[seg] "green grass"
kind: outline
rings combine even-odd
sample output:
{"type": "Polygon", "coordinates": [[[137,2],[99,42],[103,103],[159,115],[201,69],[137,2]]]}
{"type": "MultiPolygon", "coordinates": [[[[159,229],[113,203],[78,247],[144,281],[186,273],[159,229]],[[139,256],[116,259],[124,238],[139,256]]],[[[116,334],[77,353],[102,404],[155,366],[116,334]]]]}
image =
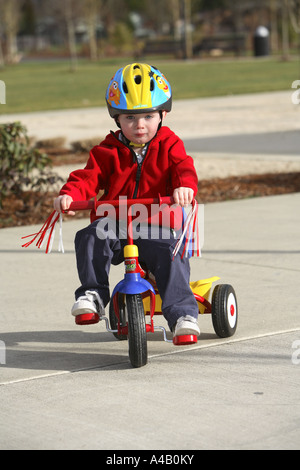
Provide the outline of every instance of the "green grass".
{"type": "MultiPolygon", "coordinates": [[[[6,105],[0,105],[0,114],[96,106],[105,106],[105,91],[109,81],[115,71],[132,60],[111,59],[96,63],[80,60],[77,72],[70,72],[70,61],[37,62],[27,62],[7,67],[0,72],[0,79],[6,83],[6,105]]],[[[147,58],[147,62],[155,64],[166,76],[172,85],[174,99],[190,99],[198,97],[205,97],[282,90],[290,90],[292,82],[300,78],[299,60],[284,62],[274,58],[228,61],[202,61],[182,62],[154,60],[147,58]]]]}

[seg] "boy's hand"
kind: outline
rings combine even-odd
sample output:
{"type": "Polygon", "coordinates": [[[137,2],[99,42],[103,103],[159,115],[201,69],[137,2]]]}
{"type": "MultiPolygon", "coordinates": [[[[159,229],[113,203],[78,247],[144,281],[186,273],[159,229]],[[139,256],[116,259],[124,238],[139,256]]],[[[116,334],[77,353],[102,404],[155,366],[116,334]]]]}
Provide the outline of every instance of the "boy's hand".
{"type": "Polygon", "coordinates": [[[182,206],[187,205],[192,203],[194,196],[194,192],[191,188],[185,187],[179,187],[174,190],[173,194],[174,202],[182,206]]]}
{"type": "MultiPolygon", "coordinates": [[[[67,195],[59,195],[54,201],[54,208],[57,212],[61,212],[66,211],[68,210],[70,206],[73,201],[72,197],[67,195]]],[[[75,215],[75,212],[72,211],[68,211],[68,214],[71,215],[75,215]]]]}

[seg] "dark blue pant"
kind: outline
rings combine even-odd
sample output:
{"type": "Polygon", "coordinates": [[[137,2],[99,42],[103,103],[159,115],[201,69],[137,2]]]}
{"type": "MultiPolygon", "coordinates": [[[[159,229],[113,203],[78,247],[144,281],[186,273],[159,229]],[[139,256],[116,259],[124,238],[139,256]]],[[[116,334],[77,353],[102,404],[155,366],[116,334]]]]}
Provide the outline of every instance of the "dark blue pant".
{"type": "MultiPolygon", "coordinates": [[[[138,246],[140,262],[144,262],[148,268],[155,277],[158,290],[162,299],[162,311],[171,330],[179,317],[189,315],[198,318],[198,306],[189,285],[190,269],[189,259],[185,257],[181,260],[181,251],[173,258],[172,254],[176,241],[171,231],[165,228],[160,230],[155,239],[152,232],[150,239],[148,226],[141,226],[140,231],[141,238],[135,239],[134,243],[138,246]]],[[[123,228],[117,225],[115,233],[110,232],[110,236],[103,236],[103,219],[100,227],[97,220],[76,234],[75,243],[78,273],[81,285],[75,292],[76,299],[88,290],[97,290],[105,307],[110,300],[109,283],[109,275],[111,264],[116,265],[124,261],[123,249],[127,242],[123,228]]]]}

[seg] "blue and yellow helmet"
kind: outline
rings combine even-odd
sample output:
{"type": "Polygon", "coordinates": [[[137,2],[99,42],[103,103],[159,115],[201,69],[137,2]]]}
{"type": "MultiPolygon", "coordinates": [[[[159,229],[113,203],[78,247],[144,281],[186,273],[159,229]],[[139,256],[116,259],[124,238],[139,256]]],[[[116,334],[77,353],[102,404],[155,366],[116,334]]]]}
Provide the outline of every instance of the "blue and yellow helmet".
{"type": "Polygon", "coordinates": [[[106,92],[106,100],[110,116],[113,118],[120,114],[144,113],[153,111],[164,110],[170,113],[172,105],[172,94],[170,85],[162,73],[156,68],[147,64],[133,63],[118,70],[110,82],[106,92]]]}

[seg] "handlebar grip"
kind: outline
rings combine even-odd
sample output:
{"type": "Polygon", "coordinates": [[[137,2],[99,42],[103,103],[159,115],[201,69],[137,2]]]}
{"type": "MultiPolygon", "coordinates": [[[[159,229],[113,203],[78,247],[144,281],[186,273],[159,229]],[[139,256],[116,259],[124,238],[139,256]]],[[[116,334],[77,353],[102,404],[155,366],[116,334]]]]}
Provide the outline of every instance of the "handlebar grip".
{"type": "Polygon", "coordinates": [[[86,210],[90,210],[94,208],[94,201],[73,201],[70,205],[69,209],[67,210],[73,211],[86,210]]]}

